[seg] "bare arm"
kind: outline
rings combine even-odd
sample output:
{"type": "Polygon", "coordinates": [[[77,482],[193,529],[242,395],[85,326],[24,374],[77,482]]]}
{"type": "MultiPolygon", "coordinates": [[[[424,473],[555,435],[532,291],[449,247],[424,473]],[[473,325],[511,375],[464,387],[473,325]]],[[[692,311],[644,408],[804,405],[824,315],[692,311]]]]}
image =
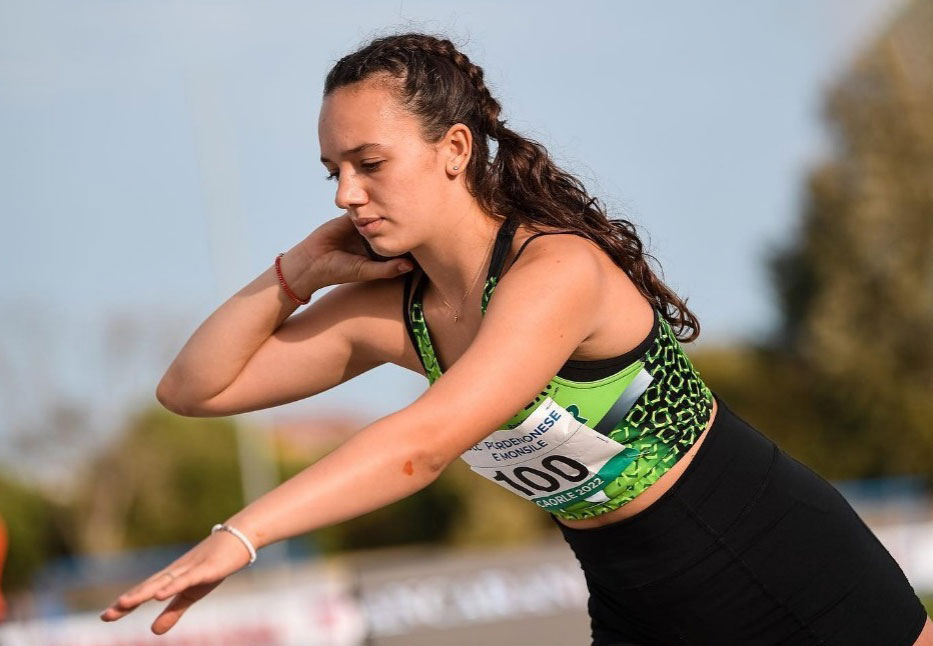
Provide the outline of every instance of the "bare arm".
{"type": "MultiPolygon", "coordinates": [[[[196,403],[209,399],[230,385],[257,350],[298,306],[285,293],[278,281],[274,266],[270,267],[231,297],[205,320],[185,344],[164,375],[156,390],[157,399],[169,409],[183,414],[196,403]]],[[[301,298],[306,298],[323,286],[313,272],[307,270],[309,263],[303,250],[297,244],[282,257],[281,264],[283,274],[291,289],[301,298]]]]}
{"type": "Polygon", "coordinates": [[[431,437],[437,433],[439,426],[415,415],[407,408],[375,421],[350,438],[329,454],[262,496],[227,521],[251,537],[256,548],[316,529],[346,521],[383,507],[414,494],[432,483],[447,465],[440,458],[431,437]]]}
{"type": "Polygon", "coordinates": [[[543,244],[529,254],[500,282],[477,336],[469,348],[437,382],[408,407],[375,421],[322,459],[241,510],[227,521],[247,534],[258,547],[362,515],[413,494],[433,482],[451,461],[504,423],[538,393],[597,324],[600,297],[598,264],[584,241],[551,243],[568,251],[542,256],[543,244]]]}
{"type": "Polygon", "coordinates": [[[324,286],[345,282],[308,306],[302,313],[290,318],[298,305],[283,292],[273,265],[228,300],[200,325],[170,366],[157,387],[156,396],[163,405],[178,414],[193,416],[222,416],[273,406],[316,394],[384,362],[377,347],[353,343],[353,336],[364,324],[364,311],[368,296],[371,303],[374,279],[398,276],[397,262],[375,262],[366,258],[360,238],[346,215],[330,220],[281,258],[282,273],[291,290],[304,300],[324,286]]]}
{"type": "MultiPolygon", "coordinates": [[[[244,533],[256,548],[358,516],[401,499],[427,486],[460,454],[498,428],[539,392],[577,347],[599,325],[600,273],[593,251],[582,242],[551,242],[561,253],[543,254],[544,244],[526,254],[500,282],[476,338],[464,354],[414,403],[374,422],[319,461],[256,500],[226,521],[244,533]]],[[[209,535],[186,554],[118,598],[101,616],[108,621],[118,619],[149,599],[174,598],[153,625],[160,632],[168,630],[189,607],[248,561],[247,551],[235,536],[224,531],[209,535]]]]}

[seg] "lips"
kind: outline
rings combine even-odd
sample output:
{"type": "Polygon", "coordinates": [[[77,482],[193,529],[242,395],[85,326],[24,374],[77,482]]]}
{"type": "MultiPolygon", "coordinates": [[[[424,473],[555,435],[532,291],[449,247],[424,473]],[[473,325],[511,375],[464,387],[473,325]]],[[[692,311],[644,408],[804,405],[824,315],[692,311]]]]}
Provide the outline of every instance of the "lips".
{"type": "Polygon", "coordinates": [[[358,220],[354,223],[357,229],[361,233],[368,233],[378,228],[383,220],[383,218],[365,218],[358,220]]]}

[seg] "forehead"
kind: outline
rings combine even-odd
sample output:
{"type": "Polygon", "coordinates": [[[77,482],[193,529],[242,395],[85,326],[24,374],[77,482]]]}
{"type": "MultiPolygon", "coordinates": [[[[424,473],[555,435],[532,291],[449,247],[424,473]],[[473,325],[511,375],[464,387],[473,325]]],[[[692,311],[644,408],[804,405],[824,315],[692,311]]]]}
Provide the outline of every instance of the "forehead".
{"type": "Polygon", "coordinates": [[[352,149],[366,143],[378,143],[389,148],[418,136],[418,123],[414,116],[403,109],[388,90],[376,84],[357,84],[339,88],[323,98],[318,124],[318,132],[321,149],[322,161],[336,160],[350,154],[352,149]]]}

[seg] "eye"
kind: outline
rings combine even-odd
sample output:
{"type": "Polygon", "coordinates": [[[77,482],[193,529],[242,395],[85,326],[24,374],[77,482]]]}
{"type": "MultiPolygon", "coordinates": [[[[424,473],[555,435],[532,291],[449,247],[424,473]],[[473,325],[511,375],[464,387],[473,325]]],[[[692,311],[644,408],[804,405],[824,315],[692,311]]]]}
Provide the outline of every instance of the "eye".
{"type": "MultiPolygon", "coordinates": [[[[378,162],[364,163],[361,164],[362,168],[368,172],[373,172],[379,168],[383,161],[376,161],[378,162]]],[[[329,180],[334,180],[339,178],[339,171],[335,171],[329,174],[324,177],[324,179],[329,180]]]]}

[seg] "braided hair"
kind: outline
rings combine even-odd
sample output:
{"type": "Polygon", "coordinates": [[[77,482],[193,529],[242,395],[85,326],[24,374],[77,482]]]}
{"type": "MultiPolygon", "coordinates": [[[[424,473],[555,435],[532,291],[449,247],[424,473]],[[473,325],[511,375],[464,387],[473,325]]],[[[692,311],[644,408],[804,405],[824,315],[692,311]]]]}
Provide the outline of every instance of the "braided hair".
{"type": "Polygon", "coordinates": [[[668,322],[682,342],[694,341],[699,335],[699,322],[683,300],[660,280],[647,261],[658,261],[646,252],[633,224],[626,219],[609,219],[597,198],[589,196],[580,181],[554,164],[543,145],[508,128],[500,118],[501,106],[485,86],[483,70],[457,49],[450,40],[422,33],[410,32],[379,37],[337,61],[326,76],[323,93],[324,98],[338,88],[365,81],[382,85],[419,121],[422,138],[429,143],[437,143],[455,123],[463,123],[473,133],[471,154],[465,174],[466,187],[484,212],[514,218],[536,232],[551,227],[576,230],[603,248],[668,322]],[[490,155],[489,139],[498,142],[495,156],[490,155]]]}

